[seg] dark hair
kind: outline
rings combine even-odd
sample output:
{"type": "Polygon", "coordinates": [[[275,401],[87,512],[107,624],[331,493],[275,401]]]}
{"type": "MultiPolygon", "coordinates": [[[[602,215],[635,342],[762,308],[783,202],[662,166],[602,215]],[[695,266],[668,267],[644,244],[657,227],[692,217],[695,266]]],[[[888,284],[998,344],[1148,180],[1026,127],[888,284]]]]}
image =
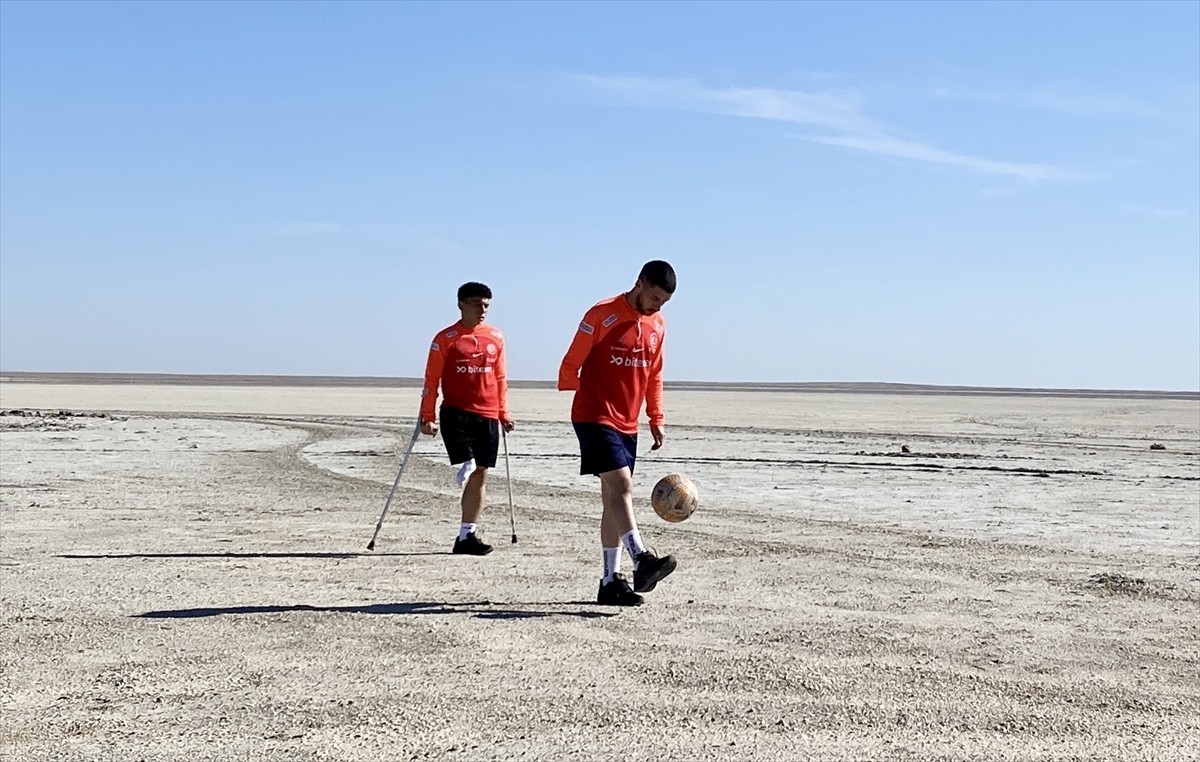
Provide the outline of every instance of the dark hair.
{"type": "Polygon", "coordinates": [[[653,260],[644,265],[639,275],[639,279],[651,286],[659,287],[669,294],[674,294],[676,287],[676,274],[671,265],[665,261],[659,260],[653,260]]]}
{"type": "Polygon", "coordinates": [[[492,298],[492,291],[487,285],[477,282],[467,282],[460,286],[457,293],[457,300],[461,302],[465,300],[480,297],[490,299],[492,298]]]}

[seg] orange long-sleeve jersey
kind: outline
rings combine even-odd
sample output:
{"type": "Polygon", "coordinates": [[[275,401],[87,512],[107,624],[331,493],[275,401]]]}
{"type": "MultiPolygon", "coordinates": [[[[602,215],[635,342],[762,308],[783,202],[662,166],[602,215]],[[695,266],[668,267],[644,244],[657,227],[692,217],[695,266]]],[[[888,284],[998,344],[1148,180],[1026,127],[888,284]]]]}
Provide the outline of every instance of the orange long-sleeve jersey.
{"type": "Polygon", "coordinates": [[[481,324],[472,329],[465,328],[460,321],[439,332],[433,339],[426,364],[420,414],[422,422],[435,421],[439,384],[446,405],[493,419],[509,419],[504,338],[500,330],[487,324],[481,324]]]}
{"type": "Polygon", "coordinates": [[[644,401],[650,424],[661,425],[665,420],[663,405],[663,343],[666,325],[660,313],[644,315],[632,308],[623,294],[600,301],[586,312],[559,369],[558,390],[575,391],[571,415],[572,422],[602,423],[626,434],[635,434],[638,429],[638,417],[644,401]]]}

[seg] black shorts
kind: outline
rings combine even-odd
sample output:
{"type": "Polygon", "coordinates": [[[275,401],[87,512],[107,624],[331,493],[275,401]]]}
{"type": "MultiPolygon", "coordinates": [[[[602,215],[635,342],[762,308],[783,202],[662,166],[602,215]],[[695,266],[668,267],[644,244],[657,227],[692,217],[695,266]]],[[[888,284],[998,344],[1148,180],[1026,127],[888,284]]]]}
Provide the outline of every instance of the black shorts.
{"type": "Polygon", "coordinates": [[[636,459],[637,435],[624,434],[608,426],[597,423],[573,423],[580,445],[581,460],[580,475],[597,475],[626,467],[633,473],[636,459]]]}
{"type": "Polygon", "coordinates": [[[440,409],[440,429],[451,464],[459,464],[473,458],[478,468],[491,468],[496,465],[499,446],[499,421],[455,408],[443,405],[440,409]]]}

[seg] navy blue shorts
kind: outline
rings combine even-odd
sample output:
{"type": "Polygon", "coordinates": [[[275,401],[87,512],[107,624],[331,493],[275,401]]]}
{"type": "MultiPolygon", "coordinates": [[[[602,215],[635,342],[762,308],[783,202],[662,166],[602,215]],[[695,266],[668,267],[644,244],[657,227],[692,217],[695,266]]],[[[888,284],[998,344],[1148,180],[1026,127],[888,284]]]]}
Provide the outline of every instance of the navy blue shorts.
{"type": "Polygon", "coordinates": [[[443,405],[440,409],[440,429],[451,464],[459,464],[473,458],[478,468],[491,468],[496,465],[499,446],[499,421],[455,408],[443,405]]]}
{"type": "Polygon", "coordinates": [[[627,466],[632,474],[636,461],[637,434],[625,434],[603,424],[574,422],[573,425],[580,444],[581,462],[580,475],[597,475],[622,468],[627,466]]]}

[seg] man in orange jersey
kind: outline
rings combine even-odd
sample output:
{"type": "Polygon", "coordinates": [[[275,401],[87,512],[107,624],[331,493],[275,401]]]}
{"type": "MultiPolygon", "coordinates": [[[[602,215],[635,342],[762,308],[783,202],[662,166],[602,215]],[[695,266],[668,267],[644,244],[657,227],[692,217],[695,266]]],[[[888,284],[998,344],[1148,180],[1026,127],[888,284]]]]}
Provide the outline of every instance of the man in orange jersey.
{"type": "Polygon", "coordinates": [[[653,439],[652,451],[661,447],[665,438],[663,403],[663,342],[666,324],[659,311],[676,290],[676,274],[669,263],[657,260],[645,263],[632,290],[599,302],[586,312],[559,369],[558,390],[574,391],[571,417],[581,449],[581,474],[594,474],[600,478],[602,503],[601,538],[604,571],[597,595],[598,604],[634,606],[643,604],[641,593],[653,590],[657,583],[675,570],[677,564],[673,556],[658,557],[643,545],[632,508],[632,474],[635,466],[639,413],[645,403],[653,439]],[[622,544],[634,563],[633,587],[619,570],[622,544]]]}
{"type": "Polygon", "coordinates": [[[458,288],[457,296],[461,319],[440,332],[433,339],[426,365],[420,415],[422,432],[433,437],[440,430],[434,414],[440,384],[443,397],[440,413],[441,431],[451,465],[461,464],[456,481],[462,486],[460,531],[453,547],[454,554],[486,555],[494,549],[479,538],[476,524],[485,504],[487,471],[496,465],[501,425],[507,433],[516,427],[507,407],[506,358],[501,330],[483,323],[493,294],[483,283],[469,282],[458,288]]]}

